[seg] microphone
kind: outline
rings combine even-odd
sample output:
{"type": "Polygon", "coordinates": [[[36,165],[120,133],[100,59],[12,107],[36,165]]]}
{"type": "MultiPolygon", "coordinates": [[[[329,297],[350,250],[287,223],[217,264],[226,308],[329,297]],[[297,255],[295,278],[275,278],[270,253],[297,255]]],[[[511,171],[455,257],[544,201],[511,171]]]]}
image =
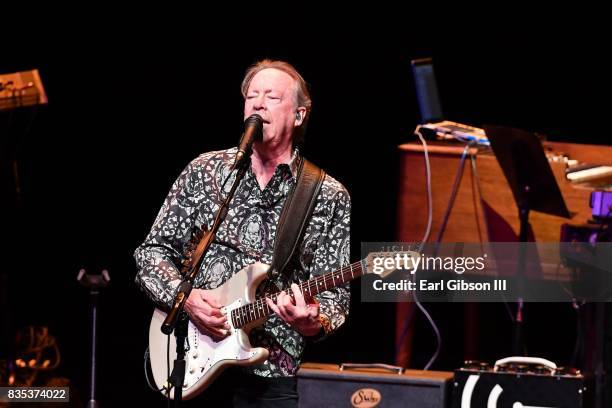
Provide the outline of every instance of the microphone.
{"type": "Polygon", "coordinates": [[[245,119],[245,130],[240,140],[234,163],[231,170],[233,170],[243,165],[245,160],[249,157],[252,151],[252,144],[256,141],[261,141],[263,138],[263,119],[259,114],[254,114],[245,119]]]}

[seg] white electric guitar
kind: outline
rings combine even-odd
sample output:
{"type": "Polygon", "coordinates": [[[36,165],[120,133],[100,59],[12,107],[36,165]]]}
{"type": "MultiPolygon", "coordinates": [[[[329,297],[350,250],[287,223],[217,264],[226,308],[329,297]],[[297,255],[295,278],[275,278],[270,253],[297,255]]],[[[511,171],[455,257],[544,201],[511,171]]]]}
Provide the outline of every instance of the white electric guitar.
{"type": "MultiPolygon", "coordinates": [[[[187,339],[188,347],[185,357],[186,364],[182,398],[186,400],[193,398],[205,390],[225,368],[235,365],[240,366],[257,364],[267,360],[269,350],[259,347],[253,348],[250,344],[248,334],[251,329],[263,323],[268,316],[273,313],[267,304],[264,297],[256,297],[255,293],[260,283],[266,279],[269,266],[262,263],[254,263],[235,274],[225,283],[212,291],[222,305],[226,305],[220,309],[226,316],[230,334],[222,340],[216,341],[199,331],[193,323],[189,322],[187,339]]],[[[419,256],[416,252],[405,251],[389,253],[371,253],[366,259],[326,274],[315,277],[298,285],[305,295],[312,296],[350,281],[364,274],[375,273],[383,278],[395,270],[382,267],[374,268],[374,259],[394,256],[398,253],[413,258],[414,266],[419,256]]],[[[176,357],[176,341],[174,336],[164,335],[160,330],[167,314],[156,308],[150,326],[149,343],[152,371],[155,383],[164,395],[174,398],[174,387],[168,392],[168,373],[172,372],[172,363],[176,357]],[[170,368],[167,364],[168,341],[170,353],[170,368]]],[[[277,293],[265,295],[276,302],[277,293]]]]}

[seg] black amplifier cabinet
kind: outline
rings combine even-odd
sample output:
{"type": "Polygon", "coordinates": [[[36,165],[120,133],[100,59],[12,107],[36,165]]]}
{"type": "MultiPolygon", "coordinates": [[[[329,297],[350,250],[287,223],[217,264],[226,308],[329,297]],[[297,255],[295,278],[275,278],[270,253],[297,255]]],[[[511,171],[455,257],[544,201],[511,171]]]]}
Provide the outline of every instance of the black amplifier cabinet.
{"type": "Polygon", "coordinates": [[[299,404],[300,408],[310,408],[353,407],[362,408],[381,407],[448,408],[450,404],[450,392],[453,376],[453,372],[407,370],[391,367],[387,369],[383,367],[364,367],[360,365],[343,364],[343,365],[304,363],[297,374],[298,380],[299,404]]]}
{"type": "Polygon", "coordinates": [[[453,385],[452,408],[549,408],[587,408],[592,407],[592,396],[591,387],[585,377],[575,370],[562,368],[552,369],[521,364],[494,368],[483,363],[479,368],[472,365],[456,370],[453,385]]]}

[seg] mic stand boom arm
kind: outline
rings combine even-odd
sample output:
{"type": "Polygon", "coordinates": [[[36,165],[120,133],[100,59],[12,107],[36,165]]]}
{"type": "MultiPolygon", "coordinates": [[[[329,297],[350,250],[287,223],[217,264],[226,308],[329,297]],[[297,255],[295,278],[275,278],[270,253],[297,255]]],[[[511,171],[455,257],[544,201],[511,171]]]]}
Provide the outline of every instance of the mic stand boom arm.
{"type": "Polygon", "coordinates": [[[187,273],[183,281],[178,288],[173,305],[161,327],[161,331],[167,335],[171,334],[176,325],[179,313],[182,312],[184,305],[192,289],[194,280],[200,269],[204,256],[208,250],[221,224],[224,220],[228,212],[229,206],[237,188],[243,178],[250,164],[250,160],[245,160],[242,165],[238,169],[236,176],[230,191],[217,212],[211,229],[206,232],[201,240],[198,244],[192,258],[192,261],[187,270],[187,273]]]}

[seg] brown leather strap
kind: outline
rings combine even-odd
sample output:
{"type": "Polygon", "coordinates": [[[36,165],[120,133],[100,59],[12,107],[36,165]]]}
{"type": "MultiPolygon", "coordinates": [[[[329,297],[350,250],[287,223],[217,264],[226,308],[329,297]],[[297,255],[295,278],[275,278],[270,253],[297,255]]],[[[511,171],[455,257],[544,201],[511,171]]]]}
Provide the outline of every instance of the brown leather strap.
{"type": "Polygon", "coordinates": [[[325,175],[324,171],[304,158],[301,158],[298,170],[297,179],[294,188],[287,198],[282,210],[277,230],[272,264],[268,272],[270,280],[276,282],[278,277],[282,274],[296,249],[310,217],[314,209],[316,200],[322,185],[325,175]]]}

